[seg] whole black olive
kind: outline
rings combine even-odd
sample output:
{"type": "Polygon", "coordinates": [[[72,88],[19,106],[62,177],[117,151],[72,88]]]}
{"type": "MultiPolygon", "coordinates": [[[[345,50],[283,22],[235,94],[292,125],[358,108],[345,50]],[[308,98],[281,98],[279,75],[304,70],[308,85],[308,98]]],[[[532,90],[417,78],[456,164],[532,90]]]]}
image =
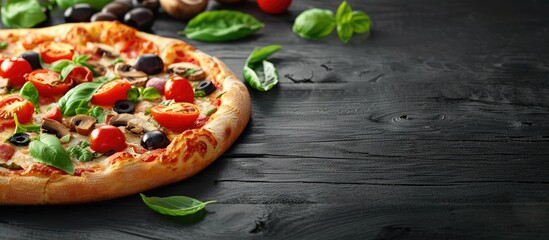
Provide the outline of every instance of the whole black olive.
{"type": "Polygon", "coordinates": [[[149,9],[153,11],[153,12],[157,12],[160,6],[160,4],[158,0],[132,0],[132,3],[133,7],[144,7],[149,9]]]}
{"type": "Polygon", "coordinates": [[[102,12],[106,12],[114,14],[119,20],[123,20],[123,19],[125,15],[131,8],[130,4],[127,4],[119,2],[114,2],[107,4],[102,10],[102,12]]]}
{"type": "Polygon", "coordinates": [[[28,134],[26,133],[16,133],[9,138],[9,142],[17,146],[25,146],[29,145],[30,141],[30,138],[28,134]]]}
{"type": "Polygon", "coordinates": [[[113,14],[109,12],[97,12],[99,13],[95,13],[91,18],[91,22],[104,21],[114,21],[119,19],[113,14]]]}
{"type": "Polygon", "coordinates": [[[65,21],[68,22],[89,22],[92,16],[97,11],[88,4],[82,3],[80,4],[76,4],[66,9],[64,13],[65,21]]]}
{"type": "Polygon", "coordinates": [[[133,67],[137,70],[140,71],[144,72],[149,75],[153,75],[161,73],[163,71],[164,65],[163,60],[158,56],[154,54],[142,54],[137,60],[133,67]]]}
{"type": "Polygon", "coordinates": [[[120,100],[116,101],[114,106],[113,109],[116,112],[120,114],[125,113],[133,113],[135,109],[135,103],[131,101],[127,100],[120,100]]]}
{"type": "Polygon", "coordinates": [[[122,3],[126,5],[131,8],[132,6],[132,0],[116,0],[112,2],[122,3]]]}
{"type": "Polygon", "coordinates": [[[151,28],[154,22],[154,13],[149,9],[141,7],[130,10],[129,12],[125,14],[124,19],[124,23],[132,27],[136,28],[140,30],[147,30],[151,28]]]}
{"type": "Polygon", "coordinates": [[[208,95],[214,92],[216,89],[215,85],[209,80],[206,80],[202,82],[196,87],[195,91],[202,91],[206,94],[204,95],[208,95]]]}
{"type": "Polygon", "coordinates": [[[33,51],[29,51],[21,54],[20,57],[26,60],[31,66],[33,70],[40,69],[42,68],[40,62],[40,58],[39,53],[33,51]]]}
{"type": "Polygon", "coordinates": [[[169,139],[167,137],[163,132],[156,130],[154,131],[146,132],[142,137],[140,144],[144,149],[151,150],[161,148],[166,148],[170,143],[169,139]]]}

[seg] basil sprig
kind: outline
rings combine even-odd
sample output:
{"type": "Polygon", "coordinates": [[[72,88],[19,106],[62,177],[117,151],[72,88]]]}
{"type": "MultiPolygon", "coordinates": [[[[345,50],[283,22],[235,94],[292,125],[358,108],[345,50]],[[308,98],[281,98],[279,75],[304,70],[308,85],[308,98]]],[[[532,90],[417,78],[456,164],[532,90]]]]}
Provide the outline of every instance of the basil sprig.
{"type": "Polygon", "coordinates": [[[80,107],[75,110],[75,113],[78,114],[82,114],[89,115],[93,117],[100,123],[102,123],[106,114],[105,113],[104,109],[98,106],[92,106],[89,110],[86,105],[86,107],[80,107]]]}
{"type": "Polygon", "coordinates": [[[92,65],[87,62],[90,58],[90,56],[86,55],[77,56],[75,55],[72,60],[59,60],[51,64],[50,69],[53,71],[60,73],[60,80],[64,80],[72,71],[76,66],[82,66],[87,68],[91,71],[94,76],[98,75],[95,69],[92,65]]]}
{"type": "Polygon", "coordinates": [[[93,160],[94,155],[91,151],[86,148],[91,145],[88,141],[82,141],[80,144],[67,148],[67,152],[70,156],[75,158],[79,161],[86,162],[93,160]]]}
{"type": "Polygon", "coordinates": [[[30,156],[31,155],[35,161],[40,162],[49,166],[55,167],[72,175],[74,174],[74,167],[72,163],[69,155],[62,145],[59,139],[54,136],[47,134],[41,134],[38,138],[30,142],[29,147],[30,156]]]}
{"type": "Polygon", "coordinates": [[[59,99],[58,104],[64,116],[72,116],[77,114],[75,109],[84,108],[88,109],[88,105],[94,93],[101,87],[103,83],[93,82],[86,82],[81,84],[80,84],[68,91],[64,96],[59,99]]]}
{"type": "Polygon", "coordinates": [[[278,73],[276,69],[272,63],[266,60],[268,58],[273,54],[280,50],[282,47],[278,45],[272,45],[262,48],[255,48],[250,55],[247,60],[243,70],[244,79],[245,79],[247,83],[255,89],[261,91],[267,91],[269,90],[278,83],[279,77],[278,73]]]}
{"type": "Polygon", "coordinates": [[[211,203],[215,203],[217,201],[212,201],[202,202],[196,199],[184,196],[157,197],[148,197],[141,193],[140,195],[143,201],[148,207],[157,212],[165,215],[176,216],[183,216],[193,214],[203,209],[207,205],[211,203]]]}
{"type": "Polygon", "coordinates": [[[7,0],[5,4],[1,7],[0,12],[1,19],[3,23],[7,26],[11,28],[29,28],[34,26],[46,20],[47,18],[46,14],[42,11],[42,7],[40,3],[36,0],[7,0]]]}
{"type": "Polygon", "coordinates": [[[220,10],[216,11],[210,11],[201,13],[190,20],[185,29],[177,34],[184,35],[190,39],[208,42],[222,42],[235,40],[252,35],[264,27],[264,24],[252,16],[248,14],[237,11],[229,10],[220,10]]]}
{"type": "Polygon", "coordinates": [[[150,101],[155,100],[161,98],[161,96],[157,89],[153,87],[146,87],[148,88],[140,87],[132,87],[132,88],[128,90],[127,96],[130,101],[134,102],[138,102],[144,100],[148,100],[150,101]]]}

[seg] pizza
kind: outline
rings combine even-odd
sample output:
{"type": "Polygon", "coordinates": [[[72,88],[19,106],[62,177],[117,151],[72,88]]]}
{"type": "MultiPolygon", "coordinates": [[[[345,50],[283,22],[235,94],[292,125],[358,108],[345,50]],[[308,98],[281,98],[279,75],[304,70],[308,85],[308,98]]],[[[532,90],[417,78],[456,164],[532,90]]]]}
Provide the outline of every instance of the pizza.
{"type": "Polygon", "coordinates": [[[185,179],[201,171],[226,151],[242,132],[250,118],[250,97],[246,87],[225,64],[180,40],[145,33],[117,22],[95,22],[66,24],[36,29],[0,30],[0,41],[3,45],[0,51],[0,204],[62,204],[90,202],[111,199],[136,193],[185,179]]]}

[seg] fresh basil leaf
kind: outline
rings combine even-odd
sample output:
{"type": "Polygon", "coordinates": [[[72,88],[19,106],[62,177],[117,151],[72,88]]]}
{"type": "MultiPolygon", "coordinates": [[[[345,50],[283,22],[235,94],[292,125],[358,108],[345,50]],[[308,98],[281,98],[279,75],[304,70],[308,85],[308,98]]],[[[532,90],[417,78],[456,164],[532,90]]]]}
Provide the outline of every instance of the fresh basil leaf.
{"type": "Polygon", "coordinates": [[[74,174],[74,167],[67,152],[61,144],[60,140],[55,137],[51,135],[45,134],[41,134],[37,139],[32,141],[29,145],[29,151],[34,160],[53,167],[57,168],[66,172],[72,175],[74,174]]]}
{"type": "Polygon", "coordinates": [[[128,100],[134,102],[139,102],[140,98],[139,88],[133,87],[132,88],[128,90],[127,95],[128,100]]]}
{"type": "Polygon", "coordinates": [[[349,4],[345,1],[343,1],[338,8],[336,14],[336,21],[337,25],[341,25],[350,23],[352,19],[353,14],[352,13],[352,9],[349,4]]]}
{"type": "Polygon", "coordinates": [[[66,135],[60,138],[60,142],[63,143],[68,143],[70,141],[71,135],[69,134],[66,135]]]}
{"type": "Polygon", "coordinates": [[[343,43],[348,43],[350,39],[351,39],[353,35],[353,30],[354,32],[352,25],[349,23],[345,23],[347,24],[339,25],[337,27],[338,35],[340,39],[343,43]]]}
{"type": "Polygon", "coordinates": [[[71,63],[70,64],[63,68],[60,74],[60,80],[64,80],[72,71],[76,66],[75,64],[71,63]]]}
{"type": "Polygon", "coordinates": [[[264,24],[252,16],[248,14],[237,11],[229,10],[219,10],[217,11],[209,11],[201,13],[189,21],[184,31],[183,31],[178,34],[184,34],[187,38],[200,41],[211,42],[222,42],[235,40],[249,36],[255,33],[264,27],[264,24]]]}
{"type": "Polygon", "coordinates": [[[121,58],[117,58],[110,64],[114,66],[115,65],[119,63],[124,63],[124,60],[121,58]]]}
{"type": "Polygon", "coordinates": [[[15,112],[14,115],[15,129],[14,133],[29,132],[34,132],[39,133],[41,129],[41,126],[36,125],[32,123],[25,125],[19,123],[17,115],[15,112]]]}
{"type": "Polygon", "coordinates": [[[278,73],[275,68],[273,64],[265,60],[266,59],[277,51],[281,49],[281,47],[276,45],[272,45],[261,49],[256,48],[250,55],[243,70],[244,78],[248,84],[257,90],[263,91],[267,91],[269,90],[278,83],[279,77],[278,73]],[[253,65],[250,60],[256,61],[253,65]],[[260,62],[257,61],[261,60],[260,62]]]}
{"type": "Polygon", "coordinates": [[[250,65],[258,64],[269,58],[272,55],[282,49],[282,46],[278,45],[271,45],[260,49],[258,48],[254,49],[250,55],[247,60],[247,64],[250,65]]]}
{"type": "Polygon", "coordinates": [[[78,152],[77,159],[78,160],[83,162],[87,162],[93,160],[93,153],[86,149],[82,149],[78,152]]]}
{"type": "Polygon", "coordinates": [[[87,114],[95,118],[96,118],[99,123],[103,122],[105,115],[104,109],[98,106],[92,106],[90,110],[89,110],[87,114]]]}
{"type": "Polygon", "coordinates": [[[70,62],[72,61],[64,59],[66,60],[59,60],[52,63],[49,68],[53,71],[60,73],[66,67],[72,63],[70,62]]]}
{"type": "Polygon", "coordinates": [[[34,85],[30,82],[26,82],[20,90],[20,96],[34,104],[35,109],[39,110],[39,94],[37,90],[34,85]]]}
{"type": "Polygon", "coordinates": [[[206,205],[211,203],[215,203],[217,201],[212,201],[202,202],[193,198],[182,196],[158,197],[147,197],[143,194],[140,195],[143,201],[148,207],[157,212],[165,215],[178,216],[183,216],[193,214],[203,209],[206,205]]]}
{"type": "Polygon", "coordinates": [[[90,4],[93,8],[97,10],[101,10],[104,6],[112,1],[113,0],[55,0],[55,1],[59,7],[63,9],[67,9],[69,7],[79,3],[86,3],[90,4]]]}
{"type": "Polygon", "coordinates": [[[154,100],[158,99],[162,97],[161,95],[156,88],[152,87],[148,87],[143,90],[142,95],[143,99],[148,100],[154,100]]]}
{"type": "Polygon", "coordinates": [[[10,44],[8,42],[0,41],[0,50],[2,50],[6,48],[8,48],[6,47],[10,44]]]}
{"type": "Polygon", "coordinates": [[[87,108],[77,108],[75,111],[76,114],[85,114],[87,115],[89,111],[87,108]]]}
{"type": "Polygon", "coordinates": [[[0,16],[3,23],[7,26],[11,28],[29,28],[34,26],[46,20],[47,18],[46,14],[42,11],[41,6],[39,2],[35,0],[7,0],[5,4],[1,7],[0,12],[0,16]]]}
{"type": "Polygon", "coordinates": [[[80,141],[80,146],[81,148],[85,148],[91,146],[91,143],[89,141],[85,140],[81,142],[80,141]]]}
{"type": "Polygon", "coordinates": [[[73,57],[73,61],[75,64],[84,63],[82,62],[87,62],[91,57],[88,55],[74,55],[73,57]]]}
{"type": "Polygon", "coordinates": [[[64,116],[71,116],[76,115],[76,109],[81,107],[86,108],[90,101],[94,93],[101,87],[103,83],[93,82],[86,82],[81,84],[80,84],[68,91],[64,96],[59,99],[58,104],[64,116]]]}
{"type": "Polygon", "coordinates": [[[71,146],[66,149],[66,150],[70,157],[78,158],[77,157],[80,151],[80,147],[78,146],[71,146]]]}
{"type": "Polygon", "coordinates": [[[205,92],[201,90],[198,90],[194,92],[194,97],[197,98],[206,96],[206,93],[205,92]]]}
{"type": "Polygon", "coordinates": [[[361,11],[353,11],[352,19],[351,24],[355,33],[366,33],[370,31],[370,17],[365,13],[361,11]]]}
{"type": "Polygon", "coordinates": [[[303,12],[296,18],[292,29],[294,33],[303,38],[312,39],[320,39],[326,37],[331,34],[336,26],[336,21],[334,17],[333,12],[329,10],[319,9],[310,9],[303,12]]]}

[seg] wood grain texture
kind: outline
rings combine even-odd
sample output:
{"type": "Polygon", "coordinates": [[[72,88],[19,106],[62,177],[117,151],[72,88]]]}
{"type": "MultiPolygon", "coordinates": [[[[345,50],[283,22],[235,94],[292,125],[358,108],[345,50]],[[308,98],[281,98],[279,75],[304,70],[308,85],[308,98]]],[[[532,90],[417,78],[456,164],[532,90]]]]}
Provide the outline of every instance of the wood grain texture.
{"type": "MultiPolygon", "coordinates": [[[[336,9],[340,1],[305,1],[294,1],[289,13],[277,17],[261,13],[253,2],[227,7],[212,1],[208,9],[229,8],[251,13],[267,25],[257,36],[236,42],[213,44],[190,41],[195,47],[221,58],[238,76],[250,51],[256,46],[279,44],[285,48],[272,58],[281,76],[280,84],[267,93],[252,90],[252,118],[246,130],[233,147],[210,167],[191,179],[147,192],[155,196],[185,195],[204,200],[216,199],[220,203],[207,206],[207,212],[188,218],[168,218],[150,211],[136,195],[111,201],[82,205],[30,207],[0,206],[0,230],[4,238],[127,239],[493,239],[549,239],[549,46],[549,3],[545,1],[442,1],[430,0],[410,1],[348,0],[354,9],[367,11],[375,24],[370,37],[356,35],[347,46],[340,43],[334,33],[325,40],[313,41],[299,38],[290,31],[293,20],[301,11],[313,7],[336,9]]],[[[162,36],[182,38],[175,33],[184,28],[184,23],[162,15],[153,27],[153,32],[162,36]]],[[[49,24],[62,23],[59,10],[49,24]]]]}

